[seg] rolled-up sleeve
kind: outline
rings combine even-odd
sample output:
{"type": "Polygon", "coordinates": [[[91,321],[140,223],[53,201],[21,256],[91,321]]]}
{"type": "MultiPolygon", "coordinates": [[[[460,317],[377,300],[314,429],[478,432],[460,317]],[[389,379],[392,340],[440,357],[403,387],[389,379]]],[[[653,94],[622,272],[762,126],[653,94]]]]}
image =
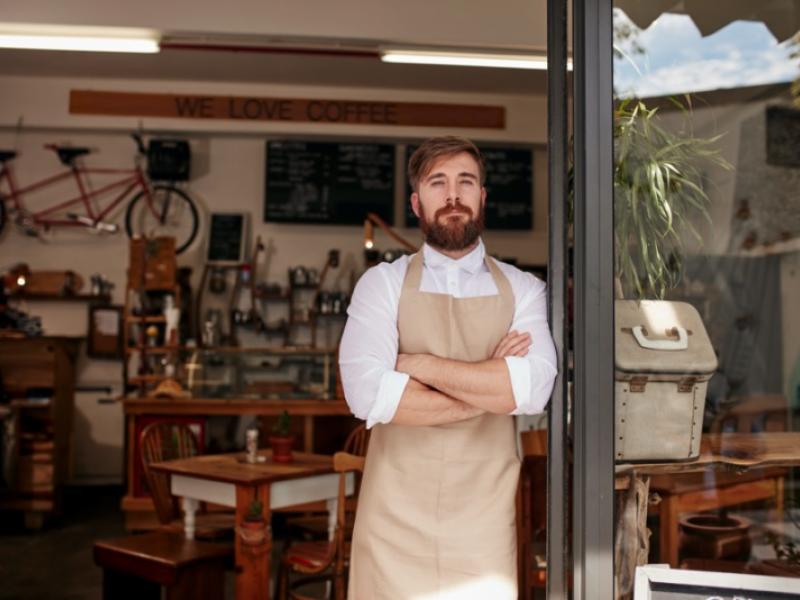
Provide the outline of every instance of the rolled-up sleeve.
{"type": "Polygon", "coordinates": [[[527,355],[523,357],[510,356],[505,358],[509,371],[516,407],[512,414],[518,415],[539,413],[544,410],[551,395],[557,371],[556,353],[547,320],[546,287],[544,283],[530,275],[527,275],[526,289],[517,301],[511,330],[529,333],[532,341],[527,355]]]}
{"type": "Polygon", "coordinates": [[[394,289],[383,264],[368,270],[357,283],[348,310],[348,317],[339,348],[339,366],[346,402],[356,417],[365,420],[368,429],[377,423],[389,423],[393,418],[410,376],[395,370],[398,352],[397,308],[399,297],[399,290],[394,289]]]}

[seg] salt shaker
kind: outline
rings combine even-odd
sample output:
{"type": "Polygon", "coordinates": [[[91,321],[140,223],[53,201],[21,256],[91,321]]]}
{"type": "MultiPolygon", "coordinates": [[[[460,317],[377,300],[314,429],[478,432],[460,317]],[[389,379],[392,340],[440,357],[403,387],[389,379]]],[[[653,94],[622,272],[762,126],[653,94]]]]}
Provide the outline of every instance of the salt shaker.
{"type": "Polygon", "coordinates": [[[255,464],[257,462],[258,442],[259,432],[257,428],[246,429],[246,456],[247,462],[255,464]]]}

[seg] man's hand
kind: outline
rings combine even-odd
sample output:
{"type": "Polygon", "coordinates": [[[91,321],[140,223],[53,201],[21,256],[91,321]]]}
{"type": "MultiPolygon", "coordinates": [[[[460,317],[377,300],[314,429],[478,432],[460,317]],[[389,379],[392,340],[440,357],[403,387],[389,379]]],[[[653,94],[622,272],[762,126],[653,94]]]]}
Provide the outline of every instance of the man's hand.
{"type": "Polygon", "coordinates": [[[505,335],[500,341],[492,354],[492,358],[504,358],[510,356],[515,356],[522,357],[526,355],[531,344],[531,338],[529,333],[525,332],[518,332],[512,330],[505,335]]]}

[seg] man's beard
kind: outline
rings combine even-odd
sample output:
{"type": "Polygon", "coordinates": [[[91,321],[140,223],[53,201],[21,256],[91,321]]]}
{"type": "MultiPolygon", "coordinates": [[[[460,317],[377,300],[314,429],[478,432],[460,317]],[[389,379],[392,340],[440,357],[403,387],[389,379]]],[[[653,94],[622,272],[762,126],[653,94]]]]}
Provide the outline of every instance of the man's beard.
{"type": "Polygon", "coordinates": [[[473,210],[457,201],[453,204],[446,206],[437,210],[431,223],[426,217],[422,203],[419,203],[420,217],[419,222],[425,240],[430,246],[447,251],[458,251],[469,247],[479,238],[484,228],[484,207],[480,206],[477,218],[473,218],[473,210]],[[439,223],[442,216],[463,213],[469,217],[468,221],[446,219],[445,224],[439,223]]]}

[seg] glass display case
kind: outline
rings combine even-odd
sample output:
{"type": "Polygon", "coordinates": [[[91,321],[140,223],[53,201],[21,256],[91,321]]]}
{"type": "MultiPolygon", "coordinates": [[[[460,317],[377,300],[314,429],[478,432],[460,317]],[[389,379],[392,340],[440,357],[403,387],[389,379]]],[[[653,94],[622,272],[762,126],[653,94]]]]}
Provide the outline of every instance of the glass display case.
{"type": "Polygon", "coordinates": [[[335,393],[335,351],[322,349],[276,348],[233,348],[199,348],[186,351],[180,371],[181,384],[195,398],[283,399],[332,399],[335,393]]]}

